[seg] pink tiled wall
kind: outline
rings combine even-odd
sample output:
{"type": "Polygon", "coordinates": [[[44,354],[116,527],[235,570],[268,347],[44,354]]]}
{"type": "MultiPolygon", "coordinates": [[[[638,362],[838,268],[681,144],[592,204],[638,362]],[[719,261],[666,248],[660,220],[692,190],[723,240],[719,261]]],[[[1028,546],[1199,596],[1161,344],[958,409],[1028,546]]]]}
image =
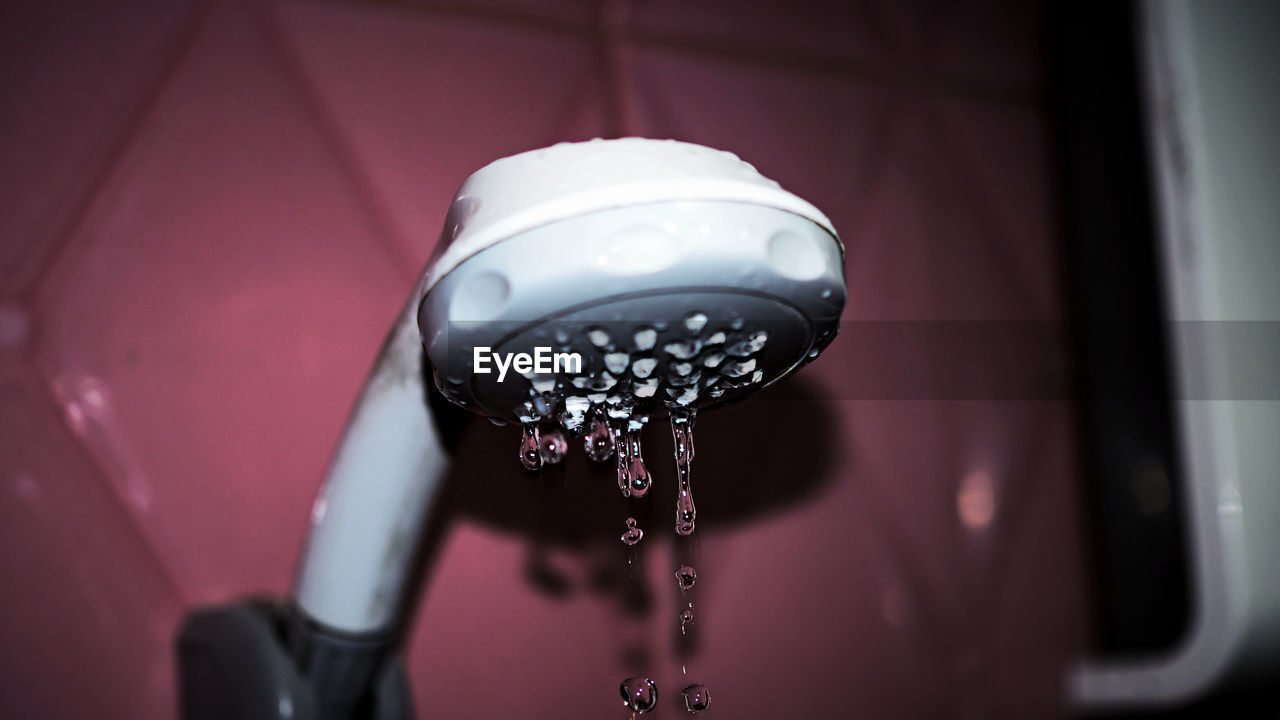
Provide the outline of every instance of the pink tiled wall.
{"type": "MultiPolygon", "coordinates": [[[[139,1],[71,7],[10,2],[0,18],[0,543],[0,718],[175,717],[172,635],[185,609],[257,592],[286,593],[313,494],[353,398],[391,320],[433,247],[453,190],[471,171],[500,156],[561,141],[622,134],[684,139],[734,151],[830,215],[848,247],[849,320],[1058,320],[1060,312],[1037,6],[1018,2],[730,2],[726,0],[488,0],[474,3],[196,2],[139,1]]],[[[653,611],[631,618],[591,575],[621,559],[608,529],[598,542],[529,534],[546,496],[518,471],[513,429],[469,428],[451,502],[407,645],[411,679],[423,717],[624,717],[615,686],[629,670],[625,647],[647,645],[669,718],[686,666],[714,692],[712,717],[1017,718],[1061,716],[1061,673],[1085,644],[1084,591],[1068,407],[1062,401],[861,401],[849,366],[867,351],[845,336],[799,377],[733,410],[705,415],[699,424],[701,594],[697,653],[673,658],[670,542],[656,531],[640,566],[651,579],[653,611]],[[559,592],[529,581],[531,563],[560,576],[559,592]]]]}

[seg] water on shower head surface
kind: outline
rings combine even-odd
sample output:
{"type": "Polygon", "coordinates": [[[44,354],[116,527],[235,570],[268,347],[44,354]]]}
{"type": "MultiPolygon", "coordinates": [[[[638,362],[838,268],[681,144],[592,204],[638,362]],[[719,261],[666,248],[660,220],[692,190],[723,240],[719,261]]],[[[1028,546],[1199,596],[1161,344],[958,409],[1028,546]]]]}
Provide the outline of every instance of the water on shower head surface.
{"type": "MultiPolygon", "coordinates": [[[[502,159],[475,173],[459,190],[445,225],[447,248],[424,279],[419,324],[438,390],[451,401],[501,424],[517,422],[523,425],[517,460],[529,471],[562,461],[573,437],[590,460],[615,463],[619,493],[632,499],[647,496],[653,481],[640,445],[640,432],[649,421],[669,418],[675,452],[676,502],[673,531],[684,537],[694,533],[697,512],[692,489],[693,427],[700,412],[735,401],[783,379],[815,358],[833,339],[845,299],[842,247],[827,217],[729,153],[681,142],[627,138],[563,144],[502,159]]],[[[629,678],[621,688],[627,707],[637,715],[656,705],[657,688],[648,678],[629,678]]],[[[681,629],[694,620],[692,602],[685,602],[697,572],[687,565],[675,573],[682,600],[681,629]]],[[[711,700],[707,687],[693,683],[682,693],[690,713],[705,709],[711,700]]],[[[645,532],[629,517],[620,537],[628,546],[639,543],[645,532]]]]}

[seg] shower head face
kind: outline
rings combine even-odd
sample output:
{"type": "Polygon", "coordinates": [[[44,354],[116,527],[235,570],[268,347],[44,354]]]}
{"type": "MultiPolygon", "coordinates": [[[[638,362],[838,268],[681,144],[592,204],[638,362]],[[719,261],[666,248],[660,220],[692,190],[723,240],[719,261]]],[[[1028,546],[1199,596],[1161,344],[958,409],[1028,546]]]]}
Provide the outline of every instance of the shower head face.
{"type": "MultiPolygon", "coordinates": [[[[449,400],[489,417],[521,422],[548,421],[577,431],[589,407],[604,407],[615,420],[637,423],[667,414],[671,408],[705,408],[728,402],[780,380],[814,358],[833,339],[845,298],[842,248],[824,216],[728,154],[681,143],[629,139],[578,144],[612,156],[612,193],[608,183],[581,177],[581,162],[552,163],[537,175],[553,185],[565,171],[582,185],[575,190],[572,180],[550,199],[565,206],[548,213],[545,198],[533,206],[544,213],[485,241],[468,240],[465,224],[496,195],[492,188],[473,177],[462,190],[451,214],[454,243],[427,276],[418,321],[439,388],[449,400]],[[664,153],[688,153],[690,147],[725,166],[726,172],[676,170],[678,178],[662,178],[664,153]],[[660,170],[650,181],[627,171],[627,155],[637,153],[660,170]]],[[[489,223],[501,225],[522,209],[490,215],[489,223]]]]}

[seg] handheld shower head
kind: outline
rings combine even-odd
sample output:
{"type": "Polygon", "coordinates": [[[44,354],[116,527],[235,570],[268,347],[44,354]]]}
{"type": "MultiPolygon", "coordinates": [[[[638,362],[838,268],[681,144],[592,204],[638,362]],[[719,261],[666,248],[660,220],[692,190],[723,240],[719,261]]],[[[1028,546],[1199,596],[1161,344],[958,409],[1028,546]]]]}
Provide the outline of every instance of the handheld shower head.
{"type": "MultiPolygon", "coordinates": [[[[528,470],[562,458],[566,440],[556,431],[540,436],[540,422],[578,431],[591,418],[583,449],[596,462],[615,456],[622,495],[642,498],[651,485],[641,452],[639,430],[651,417],[670,414],[677,473],[676,534],[692,534],[697,514],[690,481],[695,413],[779,381],[813,358],[832,340],[846,298],[842,247],[826,216],[731,154],[687,143],[630,138],[559,145],[498,160],[469,177],[451,204],[443,252],[430,266],[397,319],[349,418],[311,512],[311,524],[289,605],[239,603],[194,613],[180,634],[183,716],[193,718],[231,703],[255,717],[276,717],[286,704],[297,717],[407,717],[409,692],[396,651],[404,628],[417,548],[450,464],[445,417],[424,400],[423,353],[445,398],[491,419],[520,421],[525,427],[519,455],[528,470]]],[[[636,711],[650,707],[656,685],[648,678],[631,678],[623,684],[624,696],[636,711]],[[632,681],[650,693],[632,696],[632,681]]],[[[694,684],[684,690],[687,707],[707,707],[707,687],[694,684]]],[[[630,517],[620,541],[634,546],[645,534],[630,517]]]]}
{"type": "Polygon", "coordinates": [[[456,195],[444,231],[450,244],[422,281],[418,322],[439,390],[451,401],[494,419],[558,424],[570,431],[580,430],[589,407],[604,407],[613,419],[639,424],[677,408],[701,409],[725,403],[782,379],[813,358],[833,339],[846,296],[842,247],[829,220],[813,206],[785,190],[730,153],[682,142],[628,138],[563,144],[498,160],[470,176],[456,195]]]}
{"type": "MultiPolygon", "coordinates": [[[[455,196],[446,224],[443,251],[429,267],[395,323],[352,412],[311,511],[311,524],[289,606],[233,605],[196,614],[182,633],[184,713],[221,705],[229,695],[266,717],[288,700],[301,716],[346,717],[361,705],[374,717],[401,717],[408,693],[394,653],[404,625],[418,543],[451,463],[444,419],[424,400],[423,353],[445,398],[484,416],[524,423],[520,459],[530,470],[563,457],[564,435],[540,431],[543,422],[577,432],[591,418],[583,447],[595,462],[616,456],[620,489],[626,497],[642,497],[650,488],[638,432],[649,419],[669,414],[677,469],[676,534],[692,534],[697,519],[690,481],[695,413],[775,383],[811,360],[833,339],[846,296],[841,243],[826,216],[731,154],[681,142],[630,138],[563,144],[498,160],[472,175],[455,196]],[[287,648],[275,629],[287,619],[287,648]]],[[[632,546],[644,535],[632,517],[620,541],[632,546]]]]}

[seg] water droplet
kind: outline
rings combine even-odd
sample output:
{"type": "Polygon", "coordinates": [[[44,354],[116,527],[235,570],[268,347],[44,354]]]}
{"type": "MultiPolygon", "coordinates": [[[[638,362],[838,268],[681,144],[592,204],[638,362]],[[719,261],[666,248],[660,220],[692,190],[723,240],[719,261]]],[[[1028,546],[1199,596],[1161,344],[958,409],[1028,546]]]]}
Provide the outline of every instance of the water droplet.
{"type": "Polygon", "coordinates": [[[626,524],[627,528],[620,538],[622,542],[629,546],[633,546],[640,542],[644,534],[643,530],[637,527],[636,520],[631,517],[627,517],[626,524]]]}
{"type": "Polygon", "coordinates": [[[640,716],[651,711],[656,707],[658,700],[658,690],[655,683],[651,679],[643,677],[632,677],[624,680],[620,687],[621,694],[628,709],[640,716]]]}
{"type": "Polygon", "coordinates": [[[617,382],[615,378],[607,371],[601,371],[600,373],[591,375],[588,385],[591,390],[598,391],[606,391],[612,388],[617,382]]]}
{"type": "Polygon", "coordinates": [[[562,432],[554,428],[540,430],[540,453],[541,461],[545,464],[559,464],[564,458],[567,451],[567,442],[562,432]]]}
{"type": "Polygon", "coordinates": [[[618,424],[611,427],[615,440],[616,475],[618,488],[623,497],[630,497],[630,469],[629,456],[630,444],[627,437],[628,428],[624,425],[618,424]]]}
{"type": "Polygon", "coordinates": [[[657,360],[653,358],[641,358],[636,360],[632,365],[632,374],[637,378],[648,378],[655,368],[657,364],[657,360]]]}
{"type": "Polygon", "coordinates": [[[571,383],[575,388],[582,389],[586,389],[590,381],[589,377],[585,375],[578,375],[572,378],[571,383]]]}
{"type": "Polygon", "coordinates": [[[640,351],[650,350],[654,347],[657,337],[657,332],[651,328],[642,328],[635,333],[634,338],[636,349],[640,351]]]}
{"type": "Polygon", "coordinates": [[[680,627],[682,635],[687,633],[688,626],[694,622],[694,613],[692,607],[692,603],[689,606],[680,611],[679,617],[680,627]]]}
{"type": "Polygon", "coordinates": [[[564,328],[557,328],[554,333],[555,340],[558,344],[563,345],[569,343],[570,339],[569,333],[564,328]]]}
{"type": "Polygon", "coordinates": [[[674,398],[674,402],[681,406],[691,406],[698,398],[698,390],[696,386],[690,386],[682,389],[674,387],[668,389],[668,393],[674,398]]]}
{"type": "Polygon", "coordinates": [[[692,372],[693,368],[692,364],[684,362],[673,363],[672,368],[677,376],[687,376],[692,372]]]}
{"type": "Polygon", "coordinates": [[[679,359],[686,360],[694,357],[700,349],[700,342],[695,339],[690,341],[681,340],[675,341],[665,344],[663,348],[665,352],[679,359]]]}
{"type": "Polygon", "coordinates": [[[623,435],[626,448],[626,460],[627,464],[625,478],[620,477],[619,482],[624,497],[644,497],[649,491],[651,484],[651,479],[644,462],[640,440],[640,432],[638,428],[633,429],[629,426],[623,435]]]}
{"type": "Polygon", "coordinates": [[[763,370],[755,370],[752,375],[750,379],[750,383],[756,383],[760,382],[763,378],[763,370]]]}
{"type": "Polygon", "coordinates": [[[721,330],[717,330],[705,339],[705,345],[714,345],[723,344],[726,340],[726,333],[721,330]]]}
{"type": "Polygon", "coordinates": [[[753,358],[743,361],[725,363],[720,372],[728,376],[736,378],[747,374],[756,368],[756,360],[753,358]]]}
{"type": "Polygon", "coordinates": [[[537,419],[534,407],[531,402],[524,402],[517,410],[517,416],[522,423],[530,423],[537,419]]]}
{"type": "Polygon", "coordinates": [[[630,360],[629,355],[621,352],[605,354],[604,359],[605,365],[609,372],[615,375],[619,375],[625,372],[630,360]]]}
{"type": "Polygon", "coordinates": [[[692,371],[687,375],[674,374],[668,378],[668,383],[674,387],[683,387],[696,384],[701,379],[702,373],[699,371],[692,371]]]}
{"type": "Polygon", "coordinates": [[[716,351],[717,352],[712,352],[703,357],[702,361],[704,365],[709,368],[717,368],[726,357],[724,353],[716,351]]]}
{"type": "Polygon", "coordinates": [[[633,457],[630,461],[629,481],[630,483],[630,493],[632,497],[642,497],[647,494],[651,485],[651,480],[644,463],[643,458],[639,457],[633,457]]]}
{"type": "Polygon", "coordinates": [[[679,568],[675,575],[677,579],[678,586],[681,591],[686,591],[692,589],[696,582],[696,572],[694,568],[685,564],[679,568]]]}
{"type": "Polygon", "coordinates": [[[726,348],[726,353],[739,357],[745,357],[760,351],[766,344],[768,336],[766,332],[762,330],[754,333],[747,337],[733,343],[726,348]]]}
{"type": "Polygon", "coordinates": [[[643,398],[652,397],[656,392],[659,382],[656,378],[651,378],[635,383],[633,391],[634,395],[639,398],[643,398]]]}
{"type": "Polygon", "coordinates": [[[684,324],[687,330],[691,333],[697,333],[701,331],[706,324],[708,319],[706,315],[700,312],[695,312],[688,315],[684,318],[684,324]]]}
{"type": "Polygon", "coordinates": [[[610,343],[610,338],[608,334],[603,328],[598,327],[594,327],[587,330],[587,336],[590,342],[597,347],[603,348],[610,343]]]}
{"type": "Polygon", "coordinates": [[[691,486],[691,467],[694,456],[692,430],[696,417],[696,411],[692,408],[670,408],[671,427],[678,479],[675,528],[678,535],[687,536],[694,532],[696,516],[696,508],[693,498],[691,486]]]}
{"type": "Polygon", "coordinates": [[[596,462],[606,462],[614,450],[614,442],[610,428],[603,417],[597,416],[591,421],[590,428],[584,439],[584,451],[587,457],[596,462]]]}
{"type": "Polygon", "coordinates": [[[731,323],[731,327],[735,330],[739,330],[743,327],[744,323],[743,318],[734,318],[731,323]]]}
{"type": "Polygon", "coordinates": [[[687,710],[691,713],[700,713],[708,708],[711,700],[708,687],[704,685],[695,683],[688,686],[682,690],[682,696],[687,710]]]}
{"type": "Polygon", "coordinates": [[[534,471],[539,470],[542,464],[542,458],[540,450],[540,435],[538,427],[531,423],[526,423],[523,427],[519,456],[520,462],[526,470],[534,471]]]}
{"type": "Polygon", "coordinates": [[[550,408],[546,398],[540,395],[536,395],[531,401],[532,405],[537,417],[546,417],[550,412],[550,408]]]}
{"type": "MultiPolygon", "coordinates": [[[[610,419],[616,421],[628,421],[633,417],[635,410],[635,402],[633,397],[629,396],[621,396],[615,395],[609,397],[607,401],[608,403],[607,414],[610,419]]],[[[614,422],[615,439],[618,432],[618,423],[614,422]]]]}
{"type": "Polygon", "coordinates": [[[585,419],[586,413],[590,406],[589,402],[585,397],[577,396],[570,396],[565,398],[564,403],[564,412],[561,417],[561,421],[564,427],[571,432],[576,430],[581,427],[585,419]]]}
{"type": "Polygon", "coordinates": [[[541,393],[548,393],[554,391],[556,384],[556,379],[554,375],[534,375],[531,379],[531,383],[534,389],[541,393]]]}

